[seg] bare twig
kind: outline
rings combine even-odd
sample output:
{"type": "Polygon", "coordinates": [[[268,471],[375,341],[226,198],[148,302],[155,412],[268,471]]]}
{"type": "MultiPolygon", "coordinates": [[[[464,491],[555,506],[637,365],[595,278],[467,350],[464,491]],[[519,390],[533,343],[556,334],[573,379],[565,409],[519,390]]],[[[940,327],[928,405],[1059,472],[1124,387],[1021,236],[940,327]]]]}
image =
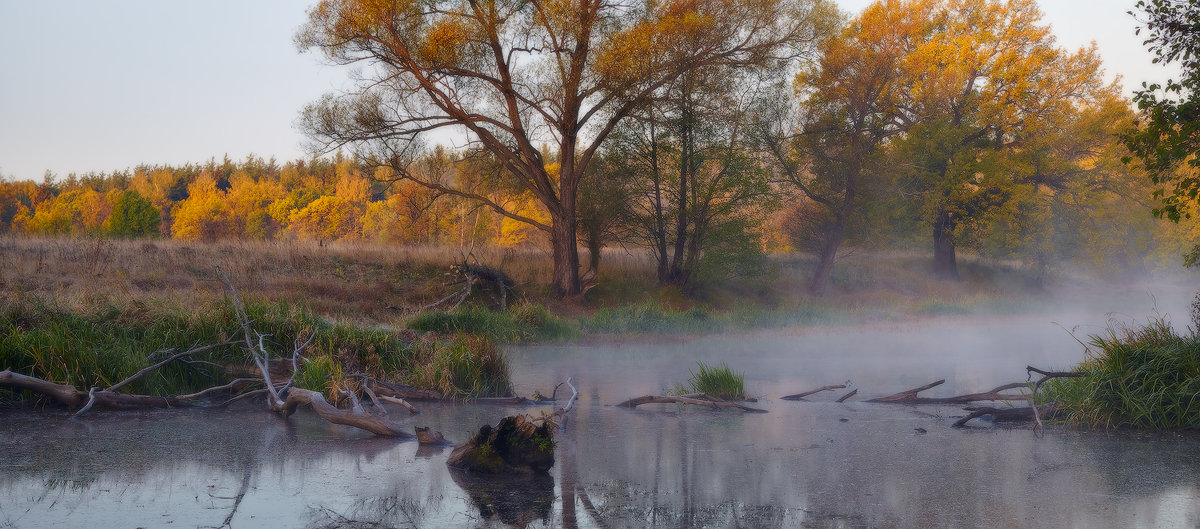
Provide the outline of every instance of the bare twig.
{"type": "Polygon", "coordinates": [[[809,391],[781,397],[782,400],[801,400],[805,397],[821,392],[837,389],[845,389],[845,385],[840,384],[838,385],[828,385],[809,391]]]}

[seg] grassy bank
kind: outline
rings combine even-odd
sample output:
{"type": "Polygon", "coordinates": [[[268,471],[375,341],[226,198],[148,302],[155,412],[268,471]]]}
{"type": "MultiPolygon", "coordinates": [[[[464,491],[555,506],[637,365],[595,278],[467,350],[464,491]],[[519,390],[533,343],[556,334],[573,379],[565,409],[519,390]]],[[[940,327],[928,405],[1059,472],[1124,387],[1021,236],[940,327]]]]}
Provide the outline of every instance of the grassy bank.
{"type": "MultiPolygon", "coordinates": [[[[187,304],[180,300],[137,300],[122,304],[104,302],[94,306],[62,305],[34,296],[18,296],[0,301],[0,368],[81,388],[110,386],[174,352],[238,338],[240,330],[230,303],[224,299],[187,304]]],[[[265,343],[274,358],[285,358],[297,343],[316,331],[314,341],[305,351],[296,379],[299,386],[337,396],[335,390],[357,383],[348,376],[362,372],[379,380],[438,390],[451,397],[507,395],[510,391],[507,365],[490,340],[476,337],[424,335],[329,323],[301,304],[248,300],[246,310],[256,330],[269,336],[265,343]]],[[[201,353],[186,363],[178,362],[164,367],[129,386],[130,392],[157,395],[182,394],[221,384],[240,375],[253,377],[243,345],[233,344],[201,353]]]]}
{"type": "MultiPolygon", "coordinates": [[[[552,266],[544,250],[478,247],[468,252],[460,248],[282,241],[191,243],[165,240],[47,239],[0,237],[0,300],[26,295],[49,300],[67,312],[83,313],[104,305],[161,304],[163,300],[183,300],[200,305],[220,303],[226,293],[214,273],[218,265],[246,296],[305,307],[323,320],[363,327],[409,328],[422,331],[479,333],[505,343],[570,340],[582,334],[693,334],[768,327],[918,320],[924,318],[1026,313],[1068,303],[1088,307],[1087,295],[1108,300],[1124,283],[1108,278],[1086,279],[1067,266],[1051,285],[1041,286],[1019,265],[960,256],[961,281],[940,281],[931,276],[929,255],[903,252],[846,255],[836,263],[829,293],[819,298],[807,294],[807,281],[816,262],[812,256],[793,254],[771,256],[767,274],[708,285],[692,293],[657,285],[652,258],[638,252],[605,251],[598,284],[582,301],[562,302],[547,289],[552,266]],[[515,282],[508,311],[487,311],[488,296],[478,294],[451,314],[421,309],[461,289],[446,274],[451,264],[468,260],[504,270],[515,282]]],[[[1131,283],[1121,295],[1144,300],[1147,289],[1131,283]]]]}
{"type": "Polygon", "coordinates": [[[1118,325],[1110,327],[1105,334],[1093,336],[1089,339],[1090,358],[1076,368],[1086,376],[1051,380],[1046,386],[1045,400],[1058,402],[1066,421],[1076,425],[1111,428],[1127,427],[1157,429],[1200,429],[1200,334],[1177,334],[1165,321],[1157,319],[1142,325],[1118,325]]]}

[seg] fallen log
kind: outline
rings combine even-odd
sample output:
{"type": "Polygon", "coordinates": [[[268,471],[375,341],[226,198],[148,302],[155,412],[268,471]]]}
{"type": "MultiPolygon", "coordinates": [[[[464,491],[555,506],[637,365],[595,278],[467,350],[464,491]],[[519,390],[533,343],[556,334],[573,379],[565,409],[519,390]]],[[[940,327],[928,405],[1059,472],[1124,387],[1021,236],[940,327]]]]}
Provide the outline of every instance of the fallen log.
{"type": "Polygon", "coordinates": [[[331,405],[320,393],[313,391],[294,387],[288,389],[286,398],[280,406],[271,406],[271,410],[285,417],[289,417],[299,406],[306,406],[312,409],[316,414],[330,423],[349,426],[365,430],[377,435],[407,439],[411,439],[415,437],[395,424],[383,418],[356,411],[341,409],[331,405]]]}
{"type": "Polygon", "coordinates": [[[66,384],[60,384],[13,372],[9,368],[0,373],[0,386],[29,391],[49,397],[70,408],[84,406],[85,410],[88,404],[104,408],[123,409],[193,407],[193,403],[177,397],[167,397],[117,393],[105,390],[93,390],[85,392],[66,384]]]}
{"type": "Polygon", "coordinates": [[[767,410],[749,407],[741,404],[720,399],[703,394],[676,395],[665,395],[661,396],[649,395],[630,399],[616,405],[620,407],[634,408],[644,404],[682,404],[702,406],[717,410],[724,408],[733,408],[754,413],[766,413],[767,410]]]}
{"type": "MultiPolygon", "coordinates": [[[[953,423],[952,427],[959,428],[965,426],[968,421],[978,418],[991,415],[994,422],[1015,422],[1032,421],[1036,419],[1035,409],[1032,405],[1028,407],[1014,408],[974,407],[967,407],[963,410],[972,412],[953,423]]],[[[1049,404],[1042,408],[1047,412],[1047,417],[1057,414],[1057,405],[1049,404]]]]}
{"type": "Polygon", "coordinates": [[[1003,393],[1004,391],[1017,388],[1029,388],[1029,383],[1013,383],[1002,385],[985,392],[976,393],[940,398],[917,397],[918,393],[945,383],[944,379],[929,384],[884,397],[869,400],[865,402],[908,404],[957,404],[986,401],[1005,401],[1028,400],[1029,395],[1021,394],[1003,393]]]}
{"type": "Polygon", "coordinates": [[[840,385],[828,385],[812,390],[795,394],[784,396],[780,398],[783,400],[803,400],[803,398],[820,392],[838,389],[843,389],[847,386],[839,384],[840,385]]]}

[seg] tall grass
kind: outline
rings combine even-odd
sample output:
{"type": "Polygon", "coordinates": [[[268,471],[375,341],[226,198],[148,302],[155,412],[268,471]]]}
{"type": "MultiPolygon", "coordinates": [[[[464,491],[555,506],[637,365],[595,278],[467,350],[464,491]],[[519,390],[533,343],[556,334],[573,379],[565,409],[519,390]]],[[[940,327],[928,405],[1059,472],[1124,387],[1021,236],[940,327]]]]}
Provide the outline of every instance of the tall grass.
{"type": "Polygon", "coordinates": [[[414,331],[444,333],[442,334],[463,333],[485,336],[497,342],[513,344],[561,341],[577,338],[580,332],[573,324],[551,313],[541,304],[523,303],[508,310],[495,312],[482,307],[468,306],[451,312],[439,311],[429,311],[418,314],[408,320],[406,326],[414,331]]]}
{"type": "Polygon", "coordinates": [[[727,400],[742,400],[746,398],[744,386],[744,375],[734,371],[723,361],[720,366],[711,366],[699,361],[696,370],[689,370],[691,376],[688,382],[674,391],[679,394],[696,393],[702,393],[727,400]]]}
{"type": "MultiPolygon", "coordinates": [[[[111,386],[170,353],[239,338],[241,331],[231,304],[224,299],[186,305],[169,301],[147,303],[137,299],[122,306],[105,302],[86,310],[68,310],[32,296],[0,300],[0,368],[82,388],[111,386]]],[[[299,387],[336,394],[335,389],[354,386],[351,375],[364,374],[380,380],[444,390],[447,395],[491,396],[508,394],[507,363],[485,337],[467,343],[457,338],[419,337],[415,334],[326,322],[303,305],[247,299],[245,307],[255,329],[267,335],[264,344],[275,359],[286,359],[296,344],[316,332],[312,343],[305,351],[296,377],[299,387]],[[430,369],[452,374],[444,379],[427,375],[430,369]]],[[[218,385],[231,378],[255,373],[243,345],[236,343],[195,355],[193,364],[173,363],[135,382],[128,390],[136,393],[160,395],[179,394],[218,385]]]]}
{"type": "Polygon", "coordinates": [[[1200,338],[1197,334],[1179,335],[1163,319],[1154,319],[1141,326],[1113,325],[1103,334],[1090,337],[1091,357],[1077,367],[1087,375],[1083,377],[1051,380],[1046,386],[1045,400],[1057,401],[1068,422],[1079,425],[1110,428],[1127,427],[1157,429],[1200,428],[1200,338]]]}

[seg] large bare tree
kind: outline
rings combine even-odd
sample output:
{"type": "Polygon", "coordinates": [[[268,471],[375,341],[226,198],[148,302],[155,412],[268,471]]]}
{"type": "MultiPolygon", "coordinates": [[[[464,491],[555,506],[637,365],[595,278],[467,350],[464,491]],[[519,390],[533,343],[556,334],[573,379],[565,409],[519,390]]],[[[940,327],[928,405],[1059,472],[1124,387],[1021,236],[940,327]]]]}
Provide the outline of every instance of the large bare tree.
{"type": "Polygon", "coordinates": [[[411,180],[445,193],[477,200],[498,213],[548,232],[553,248],[553,287],[561,296],[577,296],[581,291],[576,225],[581,176],[614,127],[661,88],[693,69],[711,66],[759,66],[772,61],[789,61],[811,50],[828,25],[833,8],[824,0],[324,0],[310,11],[310,20],[296,36],[300,47],[319,49],[332,63],[357,66],[354,89],[327,96],[304,111],[301,124],[321,152],[349,148],[366,164],[390,168],[395,178],[411,180]],[[463,137],[463,147],[494,157],[517,186],[532,193],[549,215],[549,224],[507,209],[504,205],[457,185],[452,179],[436,179],[410,169],[412,161],[440,130],[463,137]],[[561,164],[556,171],[548,169],[541,145],[549,145],[561,164]]]}

